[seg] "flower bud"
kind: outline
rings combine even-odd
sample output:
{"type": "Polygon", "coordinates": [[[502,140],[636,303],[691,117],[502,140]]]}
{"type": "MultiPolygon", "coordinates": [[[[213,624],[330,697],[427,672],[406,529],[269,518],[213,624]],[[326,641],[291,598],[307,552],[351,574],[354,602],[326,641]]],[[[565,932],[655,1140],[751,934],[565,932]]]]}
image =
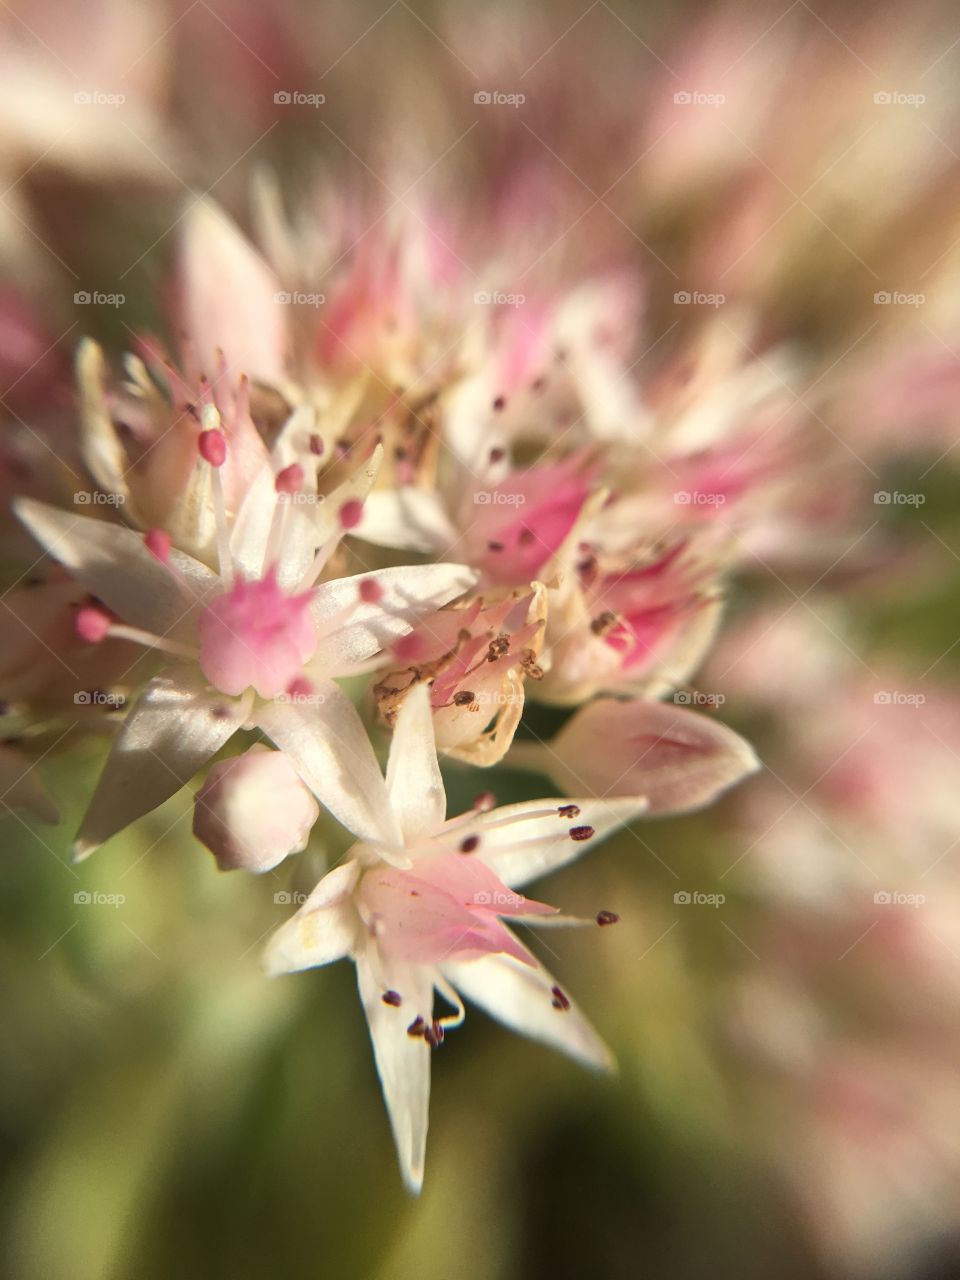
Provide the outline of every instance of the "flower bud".
{"type": "Polygon", "coordinates": [[[319,816],[319,806],[284,753],[255,746],[242,755],[215,763],[196,797],[193,834],[212,851],[221,870],[242,869],[256,873],[267,872],[290,854],[300,851],[306,846],[311,828],[319,816]]]}

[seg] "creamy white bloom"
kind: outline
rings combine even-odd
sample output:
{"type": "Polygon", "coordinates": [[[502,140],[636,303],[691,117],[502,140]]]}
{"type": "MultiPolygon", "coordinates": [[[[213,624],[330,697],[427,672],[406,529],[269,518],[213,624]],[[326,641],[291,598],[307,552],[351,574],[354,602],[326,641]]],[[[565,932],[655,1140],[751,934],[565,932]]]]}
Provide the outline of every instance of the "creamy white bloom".
{"type": "MultiPolygon", "coordinates": [[[[557,869],[646,809],[645,799],[541,800],[492,809],[481,806],[448,821],[427,690],[423,685],[408,694],[399,713],[380,801],[381,836],[372,840],[365,832],[344,861],[323,878],[302,908],[269,941],[264,962],[275,975],[348,958],[353,959],[405,1183],[415,1192],[422,1184],[428,1117],[430,1050],[442,1041],[445,1029],[463,1020],[460,993],[511,1028],[550,1044],[589,1066],[607,1070],[613,1058],[579,1009],[501,919],[529,918],[544,924],[579,924],[516,892],[535,877],[557,869]],[[434,1016],[435,991],[457,1012],[447,1016],[434,1016]]],[[[613,922],[611,913],[601,913],[597,923],[613,922]]]]}
{"type": "MultiPolygon", "coordinates": [[[[161,539],[28,500],[17,502],[18,515],[46,550],[101,603],[79,618],[91,640],[108,636],[140,642],[166,656],[169,664],[150,680],[117,736],[74,846],[79,858],[173,795],[241,728],[260,728],[289,758],[316,798],[353,831],[376,837],[382,832],[375,790],[384,784],[361,717],[334,680],[377,665],[385,646],[409,632],[414,623],[472,586],[474,574],[458,564],[395,567],[314,585],[372,484],[380,459],[380,449],[332,494],[317,502],[315,467],[311,471],[304,415],[294,415],[232,519],[224,510],[215,463],[208,466],[217,514],[219,573],[161,539]]],[[[217,458],[217,431],[211,427],[206,452],[217,458]]]]}

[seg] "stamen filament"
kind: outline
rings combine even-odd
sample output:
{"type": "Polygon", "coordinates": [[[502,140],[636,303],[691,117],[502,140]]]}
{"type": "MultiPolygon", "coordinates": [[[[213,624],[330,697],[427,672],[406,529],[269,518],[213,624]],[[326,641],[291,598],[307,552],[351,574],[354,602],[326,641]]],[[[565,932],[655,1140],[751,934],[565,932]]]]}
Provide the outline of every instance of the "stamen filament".
{"type": "Polygon", "coordinates": [[[275,565],[278,559],[280,549],[283,544],[289,503],[286,499],[288,495],[283,492],[278,492],[276,498],[274,509],[265,549],[261,570],[262,576],[266,574],[271,565],[275,565]]]}
{"type": "Polygon", "coordinates": [[[106,634],[113,639],[122,639],[141,644],[148,648],[167,652],[175,656],[197,661],[199,657],[199,651],[194,647],[161,637],[140,629],[122,624],[112,624],[106,634]]]}
{"type": "Polygon", "coordinates": [[[212,488],[216,526],[219,573],[225,584],[229,584],[233,577],[233,565],[224,493],[219,467],[212,467],[212,488]]]}
{"type": "Polygon", "coordinates": [[[338,531],[318,549],[311,564],[305,572],[297,588],[298,592],[302,592],[314,586],[324,569],[326,564],[342,537],[342,531],[338,531]]]}
{"type": "Polygon", "coordinates": [[[497,819],[493,821],[483,823],[483,828],[488,830],[516,824],[537,818],[555,816],[562,820],[564,816],[556,806],[542,809],[534,810],[497,819]]]}

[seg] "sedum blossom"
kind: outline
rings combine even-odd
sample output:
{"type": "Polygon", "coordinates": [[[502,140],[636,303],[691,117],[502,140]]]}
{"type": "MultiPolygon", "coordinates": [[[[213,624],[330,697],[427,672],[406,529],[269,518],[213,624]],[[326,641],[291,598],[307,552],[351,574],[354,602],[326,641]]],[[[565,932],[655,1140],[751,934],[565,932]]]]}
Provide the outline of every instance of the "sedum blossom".
{"type": "MultiPolygon", "coordinates": [[[[517,892],[532,879],[559,868],[647,808],[643,797],[575,801],[548,799],[492,808],[483,800],[469,812],[447,820],[445,792],[438,765],[428,690],[421,684],[406,697],[397,719],[386,772],[372,796],[381,825],[376,837],[363,836],[317,886],[302,907],[268,942],[264,960],[270,973],[279,974],[351,958],[354,964],[405,1183],[415,1193],[422,1187],[430,1083],[430,1053],[464,1017],[462,995],[511,1028],[554,1046],[591,1068],[610,1069],[612,1056],[576,1005],[505,922],[576,923],[517,892]],[[454,1012],[438,1015],[433,1007],[436,993],[454,1012]]],[[[616,916],[605,911],[598,914],[597,924],[614,923],[616,916]]]]}
{"type": "Polygon", "coordinates": [[[510,747],[523,713],[527,681],[543,679],[539,662],[546,620],[546,587],[534,582],[529,593],[515,593],[489,604],[481,597],[458,602],[432,615],[393,645],[392,653],[400,665],[379,678],[372,691],[381,721],[391,728],[406,695],[423,681],[429,688],[438,750],[468,764],[491,765],[502,759],[510,747]]]}
{"type": "Polygon", "coordinates": [[[145,535],[28,500],[18,503],[18,514],[44,548],[95,598],[75,615],[80,636],[91,643],[117,638],[141,643],[166,659],[128,713],[114,744],[74,845],[79,858],[173,795],[241,728],[259,728],[293,763],[304,782],[327,808],[359,834],[374,828],[367,787],[380,770],[360,717],[335,680],[378,664],[385,646],[411,629],[413,623],[472,586],[473,574],[458,564],[394,567],[316,584],[347,528],[352,526],[379,465],[379,450],[324,501],[316,492],[307,421],[295,414],[234,513],[228,515],[218,470],[230,452],[211,409],[198,446],[209,477],[217,526],[218,572],[174,546],[161,529],[145,535]]]}

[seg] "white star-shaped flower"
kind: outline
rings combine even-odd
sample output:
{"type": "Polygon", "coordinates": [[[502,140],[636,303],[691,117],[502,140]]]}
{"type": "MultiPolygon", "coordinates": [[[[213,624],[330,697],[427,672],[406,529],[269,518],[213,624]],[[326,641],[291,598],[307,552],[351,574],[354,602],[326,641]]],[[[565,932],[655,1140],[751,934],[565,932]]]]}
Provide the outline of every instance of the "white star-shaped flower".
{"type": "Polygon", "coordinates": [[[457,563],[395,567],[315,584],[345,531],[353,526],[379,467],[381,448],[331,495],[318,496],[305,415],[295,414],[232,518],[225,510],[218,469],[227,447],[213,412],[199,440],[217,516],[219,573],[175,547],[161,530],[141,535],[128,528],[69,513],[33,500],[18,501],[17,513],[37,539],[99,602],[78,611],[78,630],[93,643],[108,636],[142,643],[169,659],[133,706],[113,746],[74,846],[78,859],[174,794],[241,728],[259,728],[287,755],[308,787],[338,819],[359,835],[383,835],[375,794],[383,785],[379,767],[360,717],[335,680],[379,665],[383,650],[422,618],[471,587],[476,576],[457,563]]]}
{"type": "MultiPolygon", "coordinates": [[[[383,834],[373,841],[363,832],[343,863],[327,873],[298,912],[269,940],[265,960],[274,975],[352,958],[405,1182],[414,1193],[422,1186],[430,1080],[430,1050],[442,1041],[445,1030],[463,1019],[461,994],[510,1027],[559,1048],[590,1067],[609,1069],[611,1053],[567,994],[503,922],[502,917],[556,924],[583,924],[517,892],[532,879],[566,864],[594,843],[646,809],[646,799],[548,799],[495,808],[483,805],[447,820],[444,786],[439,770],[427,687],[419,686],[406,697],[398,717],[384,782],[375,794],[383,834]],[[434,1015],[435,991],[453,1008],[452,1015],[434,1015]]],[[[604,910],[596,923],[614,923],[616,916],[604,910]]]]}

